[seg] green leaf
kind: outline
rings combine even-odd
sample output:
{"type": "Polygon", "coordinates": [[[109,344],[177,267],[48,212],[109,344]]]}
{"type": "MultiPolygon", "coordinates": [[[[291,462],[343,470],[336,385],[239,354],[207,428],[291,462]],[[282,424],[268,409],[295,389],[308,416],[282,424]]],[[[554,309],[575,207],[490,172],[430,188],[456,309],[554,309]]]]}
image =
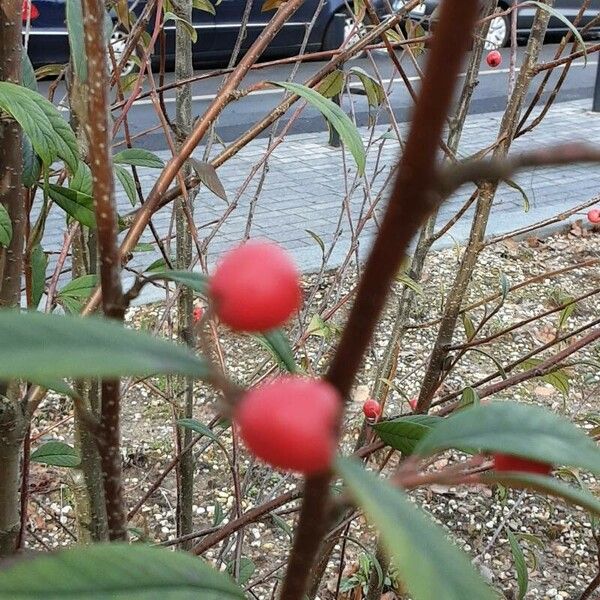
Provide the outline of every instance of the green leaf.
{"type": "Polygon", "coordinates": [[[528,197],[526,193],[522,187],[513,180],[505,179],[505,183],[510,187],[514,189],[520,193],[523,199],[523,208],[524,212],[529,212],[530,208],[530,202],[528,197]]]}
{"type": "MultiPolygon", "coordinates": [[[[243,556],[240,560],[239,576],[237,581],[240,586],[243,586],[247,584],[256,570],[256,566],[253,561],[243,556]]],[[[234,562],[232,561],[228,563],[227,568],[228,573],[233,577],[234,575],[234,562]]]]}
{"type": "Polygon", "coordinates": [[[501,273],[500,278],[501,289],[502,295],[502,302],[504,302],[510,290],[510,283],[507,277],[504,273],[501,273]]]}
{"type": "Polygon", "coordinates": [[[534,0],[528,0],[522,3],[523,6],[531,4],[548,13],[553,17],[559,20],[571,31],[578,42],[578,44],[584,54],[584,61],[587,66],[587,50],[581,34],[571,21],[563,14],[545,3],[534,0]]]}
{"type": "Polygon", "coordinates": [[[21,55],[22,61],[21,59],[22,84],[27,88],[35,92],[39,91],[38,90],[38,85],[36,77],[35,72],[30,59],[24,47],[21,55]]]}
{"type": "Polygon", "coordinates": [[[558,497],[573,505],[579,506],[591,513],[600,516],[600,499],[588,491],[568,484],[557,478],[532,473],[514,472],[498,472],[490,471],[480,475],[482,483],[489,484],[500,484],[506,487],[528,489],[558,497]]]}
{"type": "Polygon", "coordinates": [[[125,192],[132,205],[134,207],[138,200],[136,187],[134,178],[125,168],[119,165],[114,165],[115,173],[125,192]]]}
{"type": "Polygon", "coordinates": [[[191,23],[172,12],[165,12],[163,22],[165,23],[170,20],[176,21],[176,24],[181,25],[190,37],[193,43],[197,43],[197,32],[191,23]]]}
{"type": "Polygon", "coordinates": [[[136,148],[131,148],[119,152],[113,156],[113,162],[116,164],[126,164],[136,166],[162,169],[165,165],[163,160],[148,150],[136,148]]]}
{"type": "Polygon", "coordinates": [[[403,284],[410,289],[416,294],[421,296],[424,294],[422,286],[405,272],[403,271],[396,276],[396,281],[403,284]]]}
{"type": "Polygon", "coordinates": [[[280,329],[277,329],[256,335],[251,335],[266,348],[273,357],[279,366],[291,373],[301,373],[302,371],[295,360],[293,351],[288,339],[280,329]]]}
{"type": "Polygon", "coordinates": [[[503,379],[507,379],[508,375],[499,360],[489,353],[479,348],[473,347],[468,349],[468,351],[477,353],[482,355],[486,357],[494,363],[500,374],[503,379]]]}
{"type": "Polygon", "coordinates": [[[314,232],[310,230],[306,229],[305,231],[308,233],[319,246],[323,256],[325,253],[325,246],[323,241],[321,237],[319,236],[314,232]]]}
{"type": "Polygon", "coordinates": [[[77,170],[69,182],[69,188],[87,195],[91,197],[93,194],[93,184],[91,171],[88,165],[80,160],[77,170]]]}
{"type": "Polygon", "coordinates": [[[505,529],[510,546],[517,575],[518,585],[519,587],[518,600],[524,600],[528,587],[528,572],[525,557],[517,539],[511,531],[507,528],[505,529]]]}
{"type": "Polygon", "coordinates": [[[405,493],[364,469],[361,464],[353,460],[338,459],[337,469],[357,502],[364,510],[367,517],[378,529],[383,542],[411,596],[415,600],[464,600],[468,599],[494,600],[496,596],[470,564],[469,558],[448,540],[444,531],[432,523],[408,498],[405,493]]]}
{"type": "Polygon", "coordinates": [[[340,94],[343,89],[345,81],[345,74],[343,70],[336,69],[323,78],[316,88],[319,93],[326,98],[332,98],[340,94]]]}
{"type": "Polygon", "coordinates": [[[189,554],[135,544],[111,543],[76,547],[57,553],[30,560],[14,561],[11,566],[0,572],[0,600],[81,600],[93,598],[99,600],[153,600],[157,598],[172,600],[244,600],[244,593],[228,576],[213,569],[200,559],[189,554]]]}
{"type": "Polygon", "coordinates": [[[133,252],[152,252],[156,249],[155,248],[154,244],[145,242],[140,242],[134,247],[133,252]]]}
{"type": "Polygon", "coordinates": [[[185,418],[177,420],[177,424],[181,427],[191,430],[214,441],[218,441],[218,438],[212,430],[206,425],[195,419],[191,418],[185,418]]]}
{"type": "Polygon", "coordinates": [[[92,229],[96,229],[96,222],[92,196],[83,193],[76,190],[67,188],[54,184],[48,184],[48,194],[52,200],[74,219],[83,225],[92,229]]]}
{"type": "Polygon", "coordinates": [[[33,187],[38,182],[41,172],[41,162],[34,150],[30,140],[27,136],[23,135],[22,140],[23,169],[22,173],[23,183],[26,187],[33,187]]]}
{"type": "Polygon", "coordinates": [[[215,8],[209,0],[192,0],[192,5],[194,9],[201,10],[210,14],[216,15],[215,8]]]}
{"type": "Polygon", "coordinates": [[[59,441],[50,441],[35,450],[31,455],[30,460],[36,462],[53,466],[68,467],[76,467],[80,465],[81,460],[79,455],[75,449],[67,444],[59,441]]]}
{"type": "MultiPolygon", "coordinates": [[[[540,378],[565,396],[567,396],[570,389],[569,376],[563,369],[559,369],[540,376],[540,378]]],[[[536,359],[532,358],[522,362],[520,367],[525,370],[529,370],[534,368],[543,362],[541,359],[536,359]]]]}
{"type": "Polygon", "coordinates": [[[442,419],[433,415],[417,414],[385,421],[371,425],[383,442],[406,455],[412,454],[417,443],[435,427],[442,419]]]}
{"type": "Polygon", "coordinates": [[[74,133],[53,104],[48,101],[40,94],[24,87],[3,80],[0,84],[0,109],[12,116],[19,124],[32,143],[34,149],[48,168],[58,158],[63,159],[72,172],[76,172],[78,160],[77,142],[74,133]]]}
{"type": "Polygon", "coordinates": [[[366,157],[363,143],[357,128],[347,115],[342,110],[342,109],[329,99],[325,98],[317,91],[301,84],[286,82],[273,82],[273,85],[282,87],[288,91],[301,97],[307,101],[315,108],[320,111],[325,118],[338,133],[342,141],[355,159],[360,176],[364,173],[366,162],[366,157]]]}
{"type": "Polygon", "coordinates": [[[198,177],[206,187],[218,197],[228,203],[228,200],[226,192],[218,176],[215,168],[210,163],[197,160],[198,159],[190,158],[189,160],[198,177]]]}
{"type": "Polygon", "coordinates": [[[293,532],[291,528],[285,520],[282,517],[272,512],[270,516],[274,524],[286,534],[290,540],[293,540],[293,532]]]}
{"type": "Polygon", "coordinates": [[[472,320],[466,313],[462,313],[462,320],[467,340],[467,341],[471,341],[475,336],[476,332],[474,324],[472,320]]]}
{"type": "Polygon", "coordinates": [[[77,79],[82,83],[87,82],[87,57],[85,49],[84,36],[83,15],[82,4],[80,0],[66,0],[66,20],[70,50],[70,54],[73,65],[73,69],[77,79]]]}
{"type": "Polygon", "coordinates": [[[461,397],[459,408],[464,408],[475,405],[478,405],[480,401],[479,395],[476,390],[471,387],[466,387],[463,391],[461,397]]]}
{"type": "Polygon", "coordinates": [[[167,267],[167,262],[162,257],[152,262],[146,269],[145,272],[148,273],[154,273],[152,272],[162,273],[167,267]]]}
{"type": "Polygon", "coordinates": [[[359,67],[352,67],[349,73],[356,75],[359,79],[364,88],[367,98],[369,106],[375,108],[381,105],[385,98],[385,92],[383,88],[375,78],[359,67]]]}
{"type": "Polygon", "coordinates": [[[578,466],[596,474],[600,473],[600,451],[595,444],[584,432],[568,421],[546,410],[536,406],[509,402],[495,402],[461,411],[443,420],[415,449],[416,453],[426,455],[452,448],[464,449],[469,451],[502,452],[556,465],[578,466]]]}
{"type": "Polygon", "coordinates": [[[574,301],[572,304],[570,304],[563,309],[560,314],[558,323],[557,328],[560,331],[566,324],[568,320],[574,311],[577,305],[574,301]]]}
{"type": "Polygon", "coordinates": [[[68,312],[75,313],[79,313],[85,301],[92,293],[98,284],[98,276],[94,274],[82,276],[71,281],[62,288],[57,295],[57,299],[67,308],[68,312]]]}
{"type": "Polygon", "coordinates": [[[11,242],[12,236],[12,225],[10,217],[7,210],[3,204],[0,204],[0,246],[7,248],[11,242]]]}
{"type": "MultiPolygon", "coordinates": [[[[154,272],[146,278],[150,280],[165,280],[174,282],[183,285],[205,297],[208,293],[208,286],[209,278],[205,275],[199,273],[188,271],[183,271],[168,270],[162,271],[154,272]]],[[[147,270],[148,272],[151,268],[150,266],[147,270]]]]}
{"type": "Polygon", "coordinates": [[[37,309],[45,288],[46,271],[48,262],[48,257],[39,243],[33,249],[31,255],[32,283],[32,308],[37,309]]]}
{"type": "Polygon", "coordinates": [[[124,328],[114,321],[92,317],[85,318],[33,312],[20,312],[0,309],[0,380],[19,379],[35,381],[39,378],[106,378],[126,376],[142,376],[157,373],[186,375],[199,378],[205,377],[209,372],[208,365],[185,346],[172,343],[147,333],[124,328]]]}

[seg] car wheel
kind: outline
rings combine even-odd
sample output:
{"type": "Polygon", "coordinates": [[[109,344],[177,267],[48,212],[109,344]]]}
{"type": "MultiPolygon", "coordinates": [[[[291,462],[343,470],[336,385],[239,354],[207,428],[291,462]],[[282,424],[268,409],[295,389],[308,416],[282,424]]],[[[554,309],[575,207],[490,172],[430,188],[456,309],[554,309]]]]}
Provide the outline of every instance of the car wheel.
{"type": "MultiPolygon", "coordinates": [[[[119,65],[125,50],[127,42],[127,33],[119,29],[115,29],[110,38],[110,44],[113,50],[115,61],[119,65]]],[[[121,76],[125,76],[135,71],[137,67],[136,62],[132,59],[130,54],[130,57],[122,68],[121,76]]]]}
{"type": "Polygon", "coordinates": [[[510,24],[509,17],[505,15],[495,17],[491,20],[488,32],[484,46],[486,50],[493,50],[501,48],[507,45],[510,35],[510,24]]]}

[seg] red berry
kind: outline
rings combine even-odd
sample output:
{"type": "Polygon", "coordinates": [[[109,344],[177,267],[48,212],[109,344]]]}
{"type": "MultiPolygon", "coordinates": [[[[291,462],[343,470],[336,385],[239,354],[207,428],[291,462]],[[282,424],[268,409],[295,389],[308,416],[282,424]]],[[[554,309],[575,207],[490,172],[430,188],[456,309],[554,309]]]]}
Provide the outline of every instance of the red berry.
{"type": "Polygon", "coordinates": [[[28,0],[23,0],[22,5],[22,21],[25,22],[29,19],[31,22],[39,17],[39,11],[37,7],[33,4],[29,5],[28,0]]]}
{"type": "Polygon", "coordinates": [[[499,66],[502,62],[502,56],[499,51],[495,50],[489,52],[486,59],[487,63],[491,68],[495,68],[499,66]]]}
{"type": "Polygon", "coordinates": [[[382,411],[381,405],[377,401],[373,399],[368,399],[363,405],[363,412],[366,418],[374,421],[378,420],[381,415],[382,411]]]}
{"type": "Polygon", "coordinates": [[[541,462],[501,453],[493,453],[494,469],[498,471],[527,472],[545,475],[549,475],[552,470],[552,465],[541,462]]]}
{"type": "Polygon", "coordinates": [[[587,217],[590,223],[595,224],[600,224],[600,209],[592,209],[587,213],[587,217]]]}
{"type": "Polygon", "coordinates": [[[301,305],[301,293],[299,275],[296,267],[285,251],[275,244],[268,242],[248,242],[228,252],[220,262],[210,282],[209,289],[211,296],[215,303],[215,310],[222,322],[239,331],[266,331],[282,325],[301,305]]]}
{"type": "Polygon", "coordinates": [[[193,321],[194,323],[198,323],[202,318],[204,313],[204,311],[202,307],[195,307],[193,310],[193,321]]]}
{"type": "Polygon", "coordinates": [[[257,457],[272,466],[283,470],[311,474],[325,471],[329,468],[336,449],[336,422],[343,402],[336,389],[324,381],[294,376],[281,376],[269,382],[249,390],[242,399],[235,412],[234,419],[239,427],[241,437],[249,451],[257,457]]]}
{"type": "Polygon", "coordinates": [[[418,398],[413,398],[408,400],[409,405],[413,411],[415,411],[417,407],[418,402],[418,398]]]}

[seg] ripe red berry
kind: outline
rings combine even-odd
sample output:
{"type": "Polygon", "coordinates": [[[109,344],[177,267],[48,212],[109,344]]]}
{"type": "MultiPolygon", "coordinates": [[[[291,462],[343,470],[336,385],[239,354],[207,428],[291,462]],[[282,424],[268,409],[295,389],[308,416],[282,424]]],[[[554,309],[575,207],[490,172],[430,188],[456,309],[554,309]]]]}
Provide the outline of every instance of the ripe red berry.
{"type": "Polygon", "coordinates": [[[28,0],[23,0],[22,5],[22,21],[25,22],[29,19],[31,22],[39,17],[39,11],[37,7],[33,4],[29,5],[28,0]]]}
{"type": "Polygon", "coordinates": [[[341,409],[342,401],[336,389],[325,381],[293,376],[282,376],[250,390],[243,397],[234,414],[234,419],[239,427],[241,437],[249,451],[257,457],[272,466],[283,470],[311,474],[325,471],[329,468],[336,449],[336,421],[341,409]]]}
{"type": "Polygon", "coordinates": [[[595,224],[600,224],[600,209],[592,209],[587,213],[587,217],[590,223],[595,224]]]}
{"type": "Polygon", "coordinates": [[[194,323],[198,323],[202,318],[204,314],[204,311],[202,307],[195,307],[193,310],[193,321],[194,323]]]}
{"type": "Polygon", "coordinates": [[[416,410],[418,402],[418,398],[412,398],[408,400],[409,405],[413,411],[416,410]]]}
{"type": "Polygon", "coordinates": [[[541,462],[501,453],[493,453],[494,470],[499,471],[526,472],[549,475],[552,470],[552,465],[541,462]]]}
{"type": "Polygon", "coordinates": [[[377,401],[373,399],[368,399],[363,405],[363,413],[368,420],[377,421],[381,415],[382,411],[381,405],[377,401]]]}
{"type": "Polygon", "coordinates": [[[495,50],[489,52],[486,58],[487,64],[492,68],[497,68],[502,62],[502,56],[499,51],[495,50]]]}
{"type": "Polygon", "coordinates": [[[266,331],[282,325],[301,305],[301,292],[298,272],[293,262],[284,250],[270,242],[248,242],[228,252],[220,262],[209,284],[209,292],[215,303],[215,310],[222,322],[239,331],[266,331]]]}

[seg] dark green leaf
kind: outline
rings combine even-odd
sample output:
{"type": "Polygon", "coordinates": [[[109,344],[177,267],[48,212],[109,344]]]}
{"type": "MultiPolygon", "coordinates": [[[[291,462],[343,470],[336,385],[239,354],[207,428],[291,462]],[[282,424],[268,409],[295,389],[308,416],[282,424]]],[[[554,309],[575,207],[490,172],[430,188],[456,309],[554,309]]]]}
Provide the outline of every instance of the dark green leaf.
{"type": "MultiPolygon", "coordinates": [[[[256,569],[254,562],[248,558],[243,557],[240,559],[239,576],[237,581],[240,586],[246,585],[249,581],[256,569]]],[[[233,578],[234,574],[234,563],[230,562],[227,566],[227,571],[233,578]]]]}
{"type": "Polygon", "coordinates": [[[345,74],[343,70],[336,69],[323,78],[316,88],[320,94],[327,98],[332,98],[340,94],[343,89],[345,81],[345,74]]]}
{"type": "Polygon", "coordinates": [[[3,204],[0,204],[0,246],[7,248],[12,240],[12,225],[10,217],[7,210],[3,204]]]}
{"type": "Polygon", "coordinates": [[[67,188],[54,184],[48,184],[48,194],[53,201],[59,206],[69,215],[84,226],[95,229],[96,225],[95,215],[92,196],[67,188]]]}
{"type": "Polygon", "coordinates": [[[282,87],[292,93],[301,97],[307,101],[320,112],[338,133],[342,141],[355,159],[358,168],[359,174],[363,175],[366,165],[366,157],[363,143],[357,128],[347,115],[342,110],[342,109],[330,100],[324,97],[317,91],[301,84],[286,82],[273,82],[274,85],[282,87]]]}
{"type": "Polygon", "coordinates": [[[584,432],[568,421],[548,411],[535,406],[510,402],[495,402],[461,411],[443,420],[428,436],[421,440],[414,452],[426,455],[452,448],[462,449],[471,451],[502,452],[556,465],[577,466],[597,474],[600,473],[600,451],[595,444],[584,432]]]}
{"type": "Polygon", "coordinates": [[[86,599],[109,600],[153,600],[160,598],[171,600],[244,600],[244,592],[226,575],[218,572],[198,558],[186,553],[148,547],[141,544],[131,545],[115,543],[81,546],[32,560],[15,561],[12,566],[0,572],[0,600],[82,600],[86,599]]]}
{"type": "MultiPolygon", "coordinates": [[[[148,276],[148,280],[164,280],[171,281],[184,286],[204,296],[206,296],[208,292],[208,284],[209,278],[205,275],[199,273],[188,271],[183,271],[167,270],[155,272],[148,276]]],[[[150,272],[150,267],[146,270],[150,272]]]]}
{"type": "Polygon", "coordinates": [[[31,255],[32,283],[32,308],[37,308],[43,294],[45,287],[46,270],[48,262],[48,258],[46,254],[39,243],[33,249],[31,255]]]}
{"type": "Polygon", "coordinates": [[[157,168],[164,168],[164,161],[153,153],[147,150],[138,148],[132,148],[121,151],[114,155],[113,160],[115,164],[125,164],[142,167],[157,168]]]}
{"type": "Polygon", "coordinates": [[[298,373],[302,372],[295,360],[293,351],[288,339],[281,330],[277,329],[265,333],[251,336],[260,342],[270,353],[280,367],[292,373],[298,373]]]}
{"type": "Polygon", "coordinates": [[[93,185],[91,171],[88,165],[80,160],[77,170],[69,182],[69,188],[92,197],[93,193],[93,185]]]}
{"type": "Polygon", "coordinates": [[[135,181],[132,175],[123,167],[119,165],[115,165],[114,167],[116,175],[133,207],[138,201],[135,181]]]}
{"type": "Polygon", "coordinates": [[[417,414],[386,421],[382,421],[371,426],[383,442],[392,447],[407,455],[412,453],[418,441],[430,432],[442,419],[432,415],[417,414]]]}
{"type": "Polygon", "coordinates": [[[218,440],[218,438],[212,430],[206,425],[195,419],[191,418],[186,418],[177,420],[177,424],[181,427],[188,429],[208,438],[214,441],[218,440]]]}
{"type": "Polygon", "coordinates": [[[148,273],[155,273],[153,272],[161,273],[167,268],[167,264],[164,258],[159,258],[153,262],[146,268],[145,272],[148,273]]]}
{"type": "Polygon", "coordinates": [[[27,88],[35,92],[39,91],[38,90],[38,86],[36,76],[30,59],[24,47],[21,55],[22,59],[21,65],[22,67],[22,84],[27,88]]]}
{"type": "Polygon", "coordinates": [[[359,67],[352,67],[349,73],[356,75],[362,83],[367,97],[368,103],[370,107],[377,107],[382,103],[385,98],[385,92],[383,88],[375,78],[359,67]]]}
{"type": "Polygon", "coordinates": [[[58,293],[59,296],[67,296],[79,299],[83,298],[87,298],[98,284],[98,276],[94,274],[89,274],[76,278],[65,285],[58,293]]]}
{"type": "Polygon", "coordinates": [[[519,590],[518,600],[524,600],[528,587],[528,572],[525,557],[517,539],[511,531],[506,527],[506,532],[511,549],[517,575],[519,590]]]}
{"type": "Polygon", "coordinates": [[[190,158],[190,162],[199,179],[201,180],[204,185],[218,197],[226,202],[228,201],[226,192],[218,176],[215,168],[210,163],[197,160],[198,159],[190,158]]]}
{"type": "Polygon", "coordinates": [[[270,516],[276,526],[284,532],[288,537],[291,541],[293,538],[293,532],[291,528],[288,524],[283,518],[273,512],[270,516]]]}
{"type": "Polygon", "coordinates": [[[27,136],[23,135],[22,140],[23,168],[23,184],[27,187],[33,187],[38,182],[41,172],[41,163],[32,146],[31,142],[27,136]]]}
{"type": "Polygon", "coordinates": [[[34,381],[39,378],[53,378],[70,377],[75,378],[141,376],[157,373],[174,373],[200,378],[208,374],[207,364],[186,347],[166,341],[148,333],[130,330],[113,321],[91,317],[85,318],[28,312],[0,310],[0,339],[4,340],[0,346],[0,380],[21,379],[34,381]]]}
{"type": "Polygon", "coordinates": [[[496,596],[470,564],[469,558],[448,540],[444,531],[440,529],[416,507],[400,489],[395,488],[372,473],[366,471],[360,463],[346,459],[338,459],[337,469],[357,502],[364,510],[367,517],[378,529],[383,542],[411,596],[415,600],[464,600],[468,599],[494,600],[496,596]]]}
{"type": "Polygon", "coordinates": [[[589,512],[600,516],[600,499],[586,490],[574,487],[556,478],[532,473],[514,472],[497,472],[491,471],[481,474],[481,480],[483,483],[494,484],[498,483],[506,487],[530,489],[549,495],[559,497],[573,505],[580,506],[589,512]]]}
{"type": "Polygon", "coordinates": [[[75,449],[67,444],[59,441],[50,441],[35,450],[31,455],[30,460],[36,462],[53,466],[68,467],[75,467],[79,466],[81,460],[79,455],[75,449]]]}

